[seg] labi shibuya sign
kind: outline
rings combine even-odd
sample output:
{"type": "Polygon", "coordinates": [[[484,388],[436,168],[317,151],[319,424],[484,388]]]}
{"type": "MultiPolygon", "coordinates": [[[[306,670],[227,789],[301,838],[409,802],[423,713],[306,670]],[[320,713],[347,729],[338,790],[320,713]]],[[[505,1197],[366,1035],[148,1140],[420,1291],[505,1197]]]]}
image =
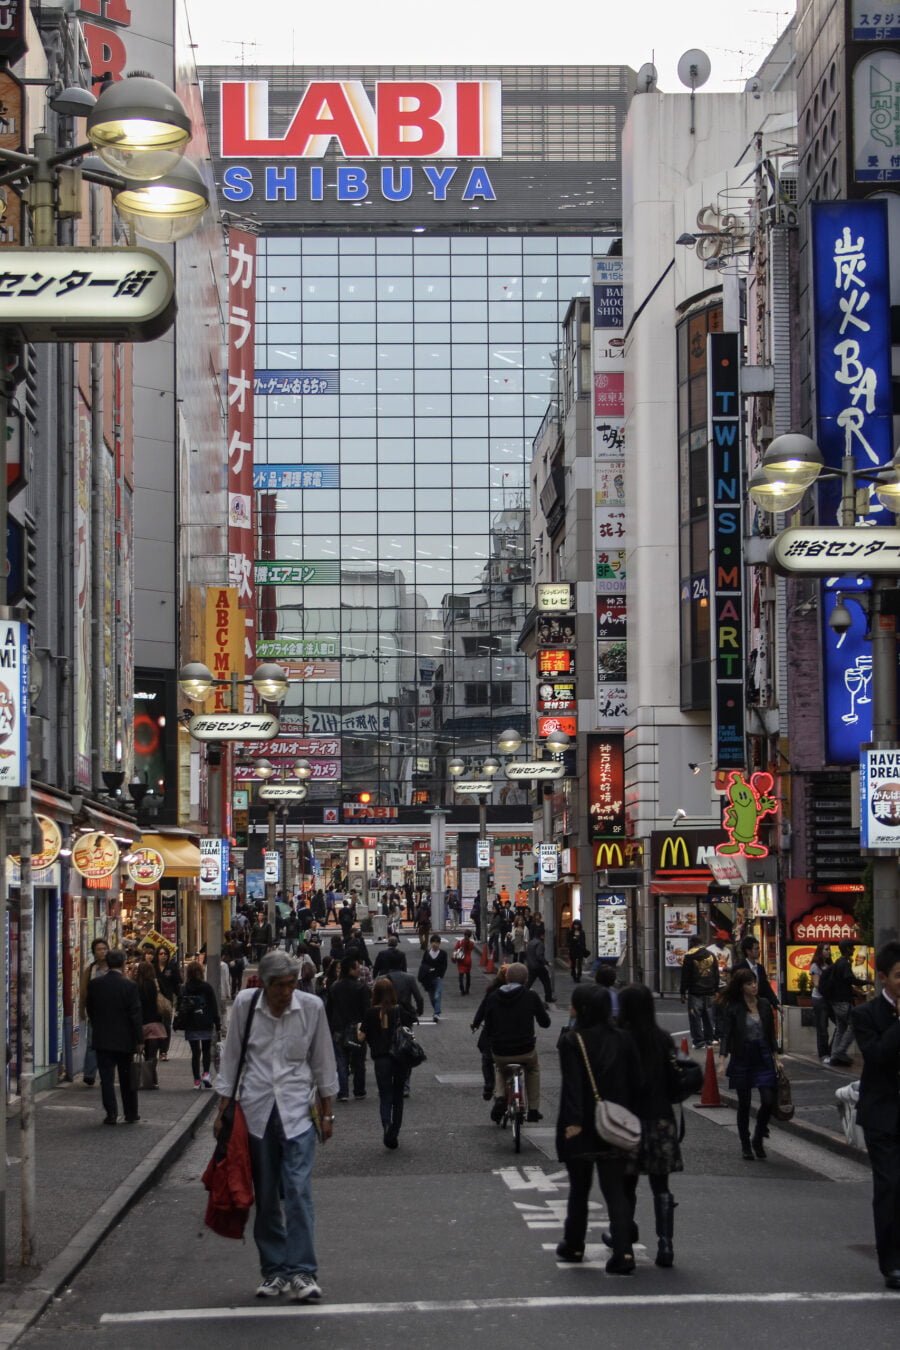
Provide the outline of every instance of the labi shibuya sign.
{"type": "Polygon", "coordinates": [[[223,174],[223,198],[240,204],[260,195],[266,202],[296,202],[302,194],[309,202],[337,201],[357,204],[374,195],[390,203],[412,199],[417,184],[438,203],[454,199],[469,203],[496,201],[496,193],[484,160],[502,157],[501,82],[494,80],[378,80],[371,97],[359,79],[308,82],[282,134],[270,134],[268,82],[238,80],[221,82],[221,157],[229,163],[223,174]],[[332,147],[344,159],[333,169],[320,162],[332,147]],[[314,161],[305,167],[284,161],[314,161]],[[441,161],[469,160],[464,166],[441,161]]]}

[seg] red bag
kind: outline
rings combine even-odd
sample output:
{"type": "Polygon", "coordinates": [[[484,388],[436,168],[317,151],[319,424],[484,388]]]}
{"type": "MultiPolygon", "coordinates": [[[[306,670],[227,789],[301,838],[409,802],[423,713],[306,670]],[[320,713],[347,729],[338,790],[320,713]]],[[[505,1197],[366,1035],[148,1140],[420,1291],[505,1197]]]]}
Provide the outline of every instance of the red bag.
{"type": "Polygon", "coordinates": [[[223,1125],[212,1157],[201,1179],[209,1193],[204,1222],[212,1231],[225,1238],[242,1239],[254,1197],[247,1124],[239,1103],[232,1102],[223,1114],[223,1125]]]}

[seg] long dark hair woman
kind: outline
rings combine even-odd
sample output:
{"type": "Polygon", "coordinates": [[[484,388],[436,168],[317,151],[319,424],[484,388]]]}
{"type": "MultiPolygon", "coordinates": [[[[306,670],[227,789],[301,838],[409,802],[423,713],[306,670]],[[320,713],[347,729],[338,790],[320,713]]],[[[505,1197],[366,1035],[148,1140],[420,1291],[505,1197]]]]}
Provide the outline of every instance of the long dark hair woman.
{"type": "Polygon", "coordinates": [[[595,985],[582,985],[573,990],[570,1012],[575,1025],[560,1038],[559,1051],[562,1080],[556,1139],[558,1157],[566,1166],[570,1185],[563,1241],[556,1248],[558,1259],[569,1262],[583,1261],[588,1217],[588,1200],[595,1165],[609,1215],[612,1255],[606,1265],[607,1273],[626,1275],[634,1272],[635,1260],[632,1246],[633,1192],[627,1191],[627,1175],[636,1165],[628,1155],[604,1142],[595,1129],[595,1098],[590,1075],[602,1097],[636,1112],[639,1106],[641,1083],[640,1066],[634,1042],[610,1024],[611,1002],[608,991],[595,985]]]}
{"type": "Polygon", "coordinates": [[[212,986],[204,978],[204,968],[197,962],[192,962],[188,967],[179,1005],[179,1015],[190,1050],[194,1085],[195,1090],[212,1089],[210,1072],[213,1032],[218,1039],[220,1032],[220,1016],[217,998],[212,986]]]}
{"type": "Polygon", "coordinates": [[[729,1057],[727,1072],[730,1087],[736,1092],[738,1100],[737,1123],[743,1158],[747,1161],[766,1158],[764,1140],[776,1098],[777,1060],[774,1016],[771,1004],[758,998],[758,985],[754,972],[745,968],[734,972],[723,996],[719,1054],[721,1058],[729,1057]],[[754,1133],[751,1140],[749,1125],[752,1091],[759,1090],[760,1102],[754,1133]]]}
{"type": "Polygon", "coordinates": [[[365,1014],[358,1034],[360,1041],[368,1045],[372,1059],[379,1096],[380,1115],[383,1131],[383,1142],[388,1149],[396,1149],[403,1116],[403,1092],[406,1079],[406,1068],[391,1057],[391,1047],[395,1031],[401,1022],[396,990],[392,981],[386,977],[381,977],[373,983],[372,1002],[365,1014]]]}
{"type": "Polygon", "coordinates": [[[820,989],[823,976],[832,963],[830,944],[821,942],[816,948],[809,967],[812,1005],[816,1028],[817,1054],[821,1061],[830,1055],[830,1044],[829,1023],[832,1016],[829,1003],[820,989]]]}
{"type": "Polygon", "coordinates": [[[152,1087],[158,1087],[157,1059],[160,1049],[166,1042],[166,1029],[162,1022],[158,1006],[159,991],[154,965],[149,961],[142,961],[137,965],[135,977],[140,998],[143,1028],[143,1058],[152,1064],[152,1087]]]}
{"type": "MultiPolygon", "coordinates": [[[[638,1114],[642,1123],[642,1141],[638,1161],[640,1173],[648,1177],[653,1198],[658,1247],[656,1265],[670,1268],[674,1261],[673,1241],[675,1201],[669,1189],[669,1174],[683,1170],[677,1127],[672,1103],[675,1051],[673,1040],[656,1022],[654,998],[650,990],[644,985],[631,985],[620,991],[618,1027],[634,1042],[641,1065],[642,1085],[638,1114]]],[[[632,1197],[633,1215],[638,1177],[633,1173],[626,1176],[626,1189],[632,1197]]],[[[632,1238],[637,1241],[637,1229],[633,1227],[632,1238]]]]}

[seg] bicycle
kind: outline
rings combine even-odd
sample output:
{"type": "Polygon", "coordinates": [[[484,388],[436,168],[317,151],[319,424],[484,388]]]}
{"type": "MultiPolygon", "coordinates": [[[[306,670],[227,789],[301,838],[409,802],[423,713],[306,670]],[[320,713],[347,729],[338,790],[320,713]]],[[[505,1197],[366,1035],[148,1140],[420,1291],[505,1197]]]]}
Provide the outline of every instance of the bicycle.
{"type": "Polygon", "coordinates": [[[503,1066],[504,1078],[506,1090],[504,1114],[498,1123],[504,1130],[511,1124],[513,1135],[515,1153],[521,1152],[521,1140],[522,1126],[525,1120],[527,1108],[524,1065],[518,1063],[511,1063],[503,1066]]]}

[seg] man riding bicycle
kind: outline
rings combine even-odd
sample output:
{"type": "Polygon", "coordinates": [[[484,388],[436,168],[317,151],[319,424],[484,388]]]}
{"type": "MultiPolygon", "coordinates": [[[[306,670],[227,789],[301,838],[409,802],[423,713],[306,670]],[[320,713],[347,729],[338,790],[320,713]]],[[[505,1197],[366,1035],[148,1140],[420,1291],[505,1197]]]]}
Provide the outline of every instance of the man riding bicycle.
{"type": "Polygon", "coordinates": [[[490,1118],[496,1123],[502,1121],[505,1111],[505,1067],[513,1063],[520,1063],[525,1071],[526,1092],[529,1106],[526,1119],[532,1123],[542,1119],[540,1111],[540,1072],[536,1041],[535,1022],[546,1029],[551,1026],[551,1020],[539,996],[527,987],[528,971],[524,964],[514,962],[507,969],[507,982],[488,997],[484,1013],[484,1023],[495,1068],[494,1100],[490,1118]]]}

